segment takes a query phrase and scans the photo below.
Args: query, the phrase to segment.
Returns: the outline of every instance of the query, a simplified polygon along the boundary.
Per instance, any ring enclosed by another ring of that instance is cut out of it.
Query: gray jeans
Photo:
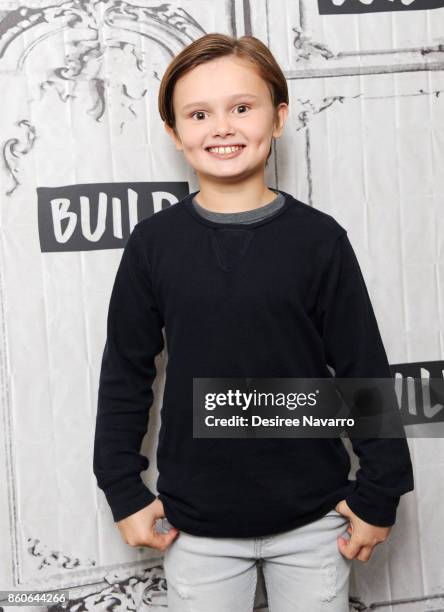
[[[320,519],[298,528],[270,536],[246,538],[212,538],[191,535],[182,531],[164,553],[164,569],[168,592],[168,612],[252,612],[254,603],[257,577],[256,563],[261,558],[270,612],[348,612],[349,578],[352,561],[345,558],[338,550],[337,537],[346,534],[349,520],[333,509]]]

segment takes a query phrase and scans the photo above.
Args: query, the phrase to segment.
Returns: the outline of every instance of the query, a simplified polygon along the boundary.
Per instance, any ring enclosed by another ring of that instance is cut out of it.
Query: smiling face
[[[238,181],[257,173],[263,174],[272,139],[281,135],[288,110],[287,104],[283,103],[274,108],[269,87],[250,63],[234,56],[224,56],[197,66],[179,78],[174,87],[173,104],[176,123],[176,132],[165,124],[165,128],[175,143],[177,150],[182,150],[187,160],[202,180],[216,180],[220,179]],[[211,152],[208,147],[222,146],[241,145],[240,149],[231,153]]]

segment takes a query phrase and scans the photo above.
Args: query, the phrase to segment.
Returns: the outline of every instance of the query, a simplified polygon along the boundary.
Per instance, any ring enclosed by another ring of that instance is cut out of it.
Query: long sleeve
[[[149,410],[153,401],[152,384],[156,374],[154,358],[164,347],[162,330],[163,320],[153,297],[148,260],[144,251],[139,228],[136,224],[127,242],[116,275],[110,298],[107,320],[107,336],[102,358],[98,395],[98,403],[94,444],[93,469],[99,488],[103,490],[116,522],[138,511],[153,501],[156,497],[141,480],[140,472],[148,468],[149,460],[140,453],[142,441],[148,426]]]
[[[336,378],[392,378],[391,372],[367,289],[356,257],[345,230],[336,241],[328,270],[323,284],[320,305],[321,328],[326,360],[334,369]],[[414,488],[413,472],[408,444],[405,437],[393,438],[363,438],[355,439],[351,436],[352,447],[359,459],[360,466],[356,475],[355,488],[346,498],[346,502],[354,513],[370,524],[381,526],[389,526],[394,524],[400,496]]]

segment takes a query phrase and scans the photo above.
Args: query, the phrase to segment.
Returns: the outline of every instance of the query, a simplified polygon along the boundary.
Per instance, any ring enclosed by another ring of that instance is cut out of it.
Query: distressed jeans
[[[257,578],[256,563],[261,560],[267,595],[269,612],[348,612],[349,578],[352,561],[345,558],[338,550],[337,536],[347,534],[348,520],[334,509],[320,519],[298,528],[270,536],[242,538],[215,538],[196,536],[181,531],[164,553],[164,569],[167,586],[168,612],[252,612],[254,604]]]

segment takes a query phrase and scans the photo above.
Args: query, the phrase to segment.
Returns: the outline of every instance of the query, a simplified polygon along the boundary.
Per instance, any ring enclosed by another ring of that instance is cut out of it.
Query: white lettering
[[[89,197],[84,196],[80,196],[80,213],[82,234],[89,240],[93,242],[99,241],[105,231],[106,222],[107,204],[108,197],[106,193],[102,192],[99,192],[98,212],[97,219],[97,225],[94,233],[91,229],[90,206],[90,202]]]
[[[332,0],[332,4],[335,6],[342,6],[346,0]],[[362,4],[369,6],[373,4],[374,0],[357,0]],[[401,0],[401,1],[404,6],[408,6],[412,4],[416,1],[414,0]],[[387,0],[390,2],[394,2],[394,0]]]
[[[73,212],[69,212],[70,200],[66,198],[58,198],[51,200],[51,208],[54,231],[56,241],[63,244],[69,240],[75,229],[77,221],[77,214]],[[68,219],[68,223],[64,232],[62,231],[61,222],[66,219]]]

